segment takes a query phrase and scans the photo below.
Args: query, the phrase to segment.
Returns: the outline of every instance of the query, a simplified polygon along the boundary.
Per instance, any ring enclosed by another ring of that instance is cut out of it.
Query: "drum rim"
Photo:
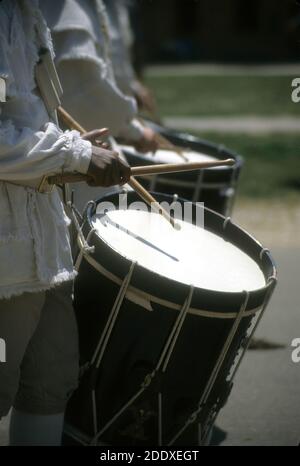
[[[234,223],[230,222],[230,224],[235,230],[243,235],[257,248],[264,253],[264,260],[268,262],[265,266],[265,270],[252,256],[252,258],[259,266],[263,273],[266,281],[265,286],[258,289],[247,292],[252,299],[256,302],[262,294],[265,296],[272,285],[273,280],[277,281],[277,269],[276,264],[270,252],[262,246],[260,242],[246,231]],[[95,207],[102,201],[113,201],[120,194],[124,193],[124,189],[116,193],[108,193],[89,204],[86,210],[83,223],[83,232],[87,227],[87,233],[93,230],[92,218],[95,213]],[[228,300],[233,299],[239,302],[243,302],[245,298],[245,291],[231,292],[194,287],[199,293],[210,296],[215,295],[219,299],[223,298]],[[153,271],[137,263],[136,268],[143,274],[156,277],[153,281],[158,280],[162,280],[169,284],[170,287],[175,287],[188,290],[190,285],[182,283]],[[113,248],[102,238],[95,233],[90,238],[89,246],[103,245],[108,250],[112,251],[114,256],[117,256],[121,262],[125,265],[128,271],[132,261],[118,252]],[[225,221],[226,217],[203,206],[204,211],[215,217]],[[174,197],[159,193],[153,193],[158,200],[170,200]],[[155,294],[148,291],[147,286],[137,286],[135,283],[134,287],[144,293]],[[125,192],[129,196],[133,196],[132,202],[139,199],[135,192]],[[117,272],[109,270],[120,279],[123,279]],[[248,311],[260,306],[249,306]],[[267,266],[272,272],[267,275]],[[236,242],[230,241],[236,246]],[[227,311],[219,310],[222,313]],[[229,216],[226,220],[230,221]],[[212,229],[213,232],[218,233]],[[103,264],[100,265],[105,268]]]
[[[181,139],[191,143],[192,144],[198,144],[211,150],[216,151],[218,155],[222,155],[226,158],[230,157],[235,159],[236,163],[231,167],[230,166],[224,167],[219,167],[217,171],[222,171],[227,172],[230,170],[241,169],[245,163],[243,157],[235,151],[232,150],[222,144],[218,144],[208,140],[200,138],[192,134],[187,133],[183,131],[178,130],[165,127],[154,122],[148,119],[144,119],[152,128],[157,130],[166,135],[166,134],[171,133],[170,137]],[[213,169],[202,169],[205,171]],[[212,154],[206,154],[214,156],[216,156]],[[220,157],[221,160],[223,157]]]
[[[214,157],[218,160],[229,158],[233,158],[235,160],[235,164],[231,166],[221,166],[216,169],[212,168],[204,168],[198,171],[206,173],[210,173],[214,172],[227,174],[234,171],[239,170],[243,167],[244,163],[244,159],[240,155],[223,145],[218,145],[206,140],[196,140],[192,142],[203,145],[204,151],[206,147],[212,151],[216,151],[216,153],[210,153],[206,155]],[[132,152],[128,151],[120,144],[121,151],[124,152],[125,156],[136,160],[138,165],[141,160],[149,162],[151,162],[149,158],[145,159],[144,155],[138,151]],[[196,152],[196,149],[191,149]]]

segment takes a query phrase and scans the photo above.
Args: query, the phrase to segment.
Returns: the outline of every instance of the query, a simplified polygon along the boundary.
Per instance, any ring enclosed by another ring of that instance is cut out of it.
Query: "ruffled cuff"
[[[75,131],[72,131],[69,133],[72,138],[72,141],[70,149],[70,157],[66,166],[64,167],[65,171],[76,172],[86,174],[88,170],[90,163],[92,155],[92,145],[90,141],[83,140],[80,136],[79,132]]]

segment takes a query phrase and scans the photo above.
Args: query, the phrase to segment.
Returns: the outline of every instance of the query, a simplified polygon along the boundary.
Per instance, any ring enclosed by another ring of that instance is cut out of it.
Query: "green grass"
[[[201,137],[217,143],[221,143],[243,156],[245,160],[245,164],[240,181],[239,188],[239,196],[255,199],[271,199],[300,200],[300,135],[272,135],[260,136],[219,134],[211,133],[198,134]]]
[[[209,116],[236,115],[279,115],[300,115],[300,104],[293,103],[291,99],[291,82],[295,76],[272,76],[268,77],[260,76],[229,76],[198,76],[176,77],[147,77],[147,84],[154,90],[162,116]]]
[[[286,115],[295,116],[300,116],[300,104],[294,104],[291,100],[291,82],[295,76],[217,76],[158,77],[149,77],[146,82],[154,91],[157,98],[160,112],[162,116],[212,117],[217,116],[282,116]],[[273,198],[300,199],[300,128],[299,135],[294,134],[252,135],[238,134],[202,133],[200,137],[208,139],[214,142],[221,143],[241,154],[245,160],[245,166],[241,177],[239,196],[255,199]]]

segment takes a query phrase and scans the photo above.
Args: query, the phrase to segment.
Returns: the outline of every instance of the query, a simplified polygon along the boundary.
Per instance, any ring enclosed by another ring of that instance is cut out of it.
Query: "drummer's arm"
[[[22,181],[38,179],[50,174],[58,173],[62,171],[88,174],[90,179],[89,184],[93,186],[111,186],[128,182],[131,173],[128,164],[119,158],[117,153],[98,147],[92,146],[89,141],[84,141],[76,131],[63,133],[52,123],[47,124],[44,131],[34,132],[27,128],[18,129],[14,127],[11,121],[5,122],[0,118],[0,181]]]
[[[53,33],[57,53],[56,65],[64,91],[63,104],[69,113],[87,129],[100,128],[105,126],[109,128],[112,135],[138,147],[141,151],[156,150],[155,139],[152,130],[144,128],[136,118],[137,114],[137,105],[134,98],[124,95],[118,87],[110,73],[108,66],[99,54],[91,37],[84,31],[67,30],[63,32]],[[71,43],[73,48],[69,49],[67,57],[63,52],[65,42]],[[80,47],[85,53],[81,56],[76,55],[76,50]]]
[[[62,132],[54,123],[47,123],[44,128],[36,132],[28,127],[16,127],[12,120],[7,120],[1,116],[1,107],[6,104],[0,104],[0,179],[4,181],[15,180],[24,180],[35,179],[48,174],[59,173],[62,171],[86,173],[89,166],[92,154],[92,146],[90,142],[82,139],[77,131]]]

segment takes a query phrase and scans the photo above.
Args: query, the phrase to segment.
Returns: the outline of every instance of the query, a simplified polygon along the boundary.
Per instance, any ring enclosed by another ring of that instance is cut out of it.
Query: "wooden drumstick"
[[[63,107],[59,106],[57,110],[58,115],[68,128],[71,129],[79,131],[82,134],[88,133]]]
[[[136,167],[132,167],[131,170],[133,176],[158,175],[172,173],[178,173],[182,172],[199,170],[203,169],[212,168],[223,166],[231,166],[235,164],[235,159],[225,159],[223,160],[212,161],[196,162],[192,162],[176,164],[165,164],[149,165]]]
[[[151,207],[153,207],[156,211],[164,216],[169,222],[173,227],[177,227],[173,218],[164,210],[150,193],[137,181],[132,177],[131,177],[128,183],[137,194]],[[87,132],[66,110],[59,106],[57,110],[58,114],[66,125],[68,127],[76,130],[83,134]],[[49,183],[49,177],[48,180]]]
[[[176,146],[165,137],[159,133],[155,131],[155,137],[157,144],[158,142],[159,149],[170,151],[174,152],[179,156],[186,162],[189,160],[187,156],[183,153],[185,149],[180,147]],[[143,127],[146,127],[145,123],[143,119],[139,118],[139,122],[141,123]]]
[[[227,159],[211,162],[191,162],[184,164],[168,164],[148,165],[144,166],[132,167],[131,170],[132,176],[145,176],[158,175],[172,173],[177,173],[217,167],[224,166],[230,166],[234,165],[235,161],[234,159]],[[72,173],[65,173],[65,174],[50,176],[48,178],[48,182],[51,184],[60,184],[80,182],[89,180],[88,175]]]
[[[175,223],[174,219],[166,212],[155,199],[135,178],[131,177],[129,184],[146,203],[151,207],[158,213],[165,217],[171,224],[175,229],[180,229],[179,225]]]

